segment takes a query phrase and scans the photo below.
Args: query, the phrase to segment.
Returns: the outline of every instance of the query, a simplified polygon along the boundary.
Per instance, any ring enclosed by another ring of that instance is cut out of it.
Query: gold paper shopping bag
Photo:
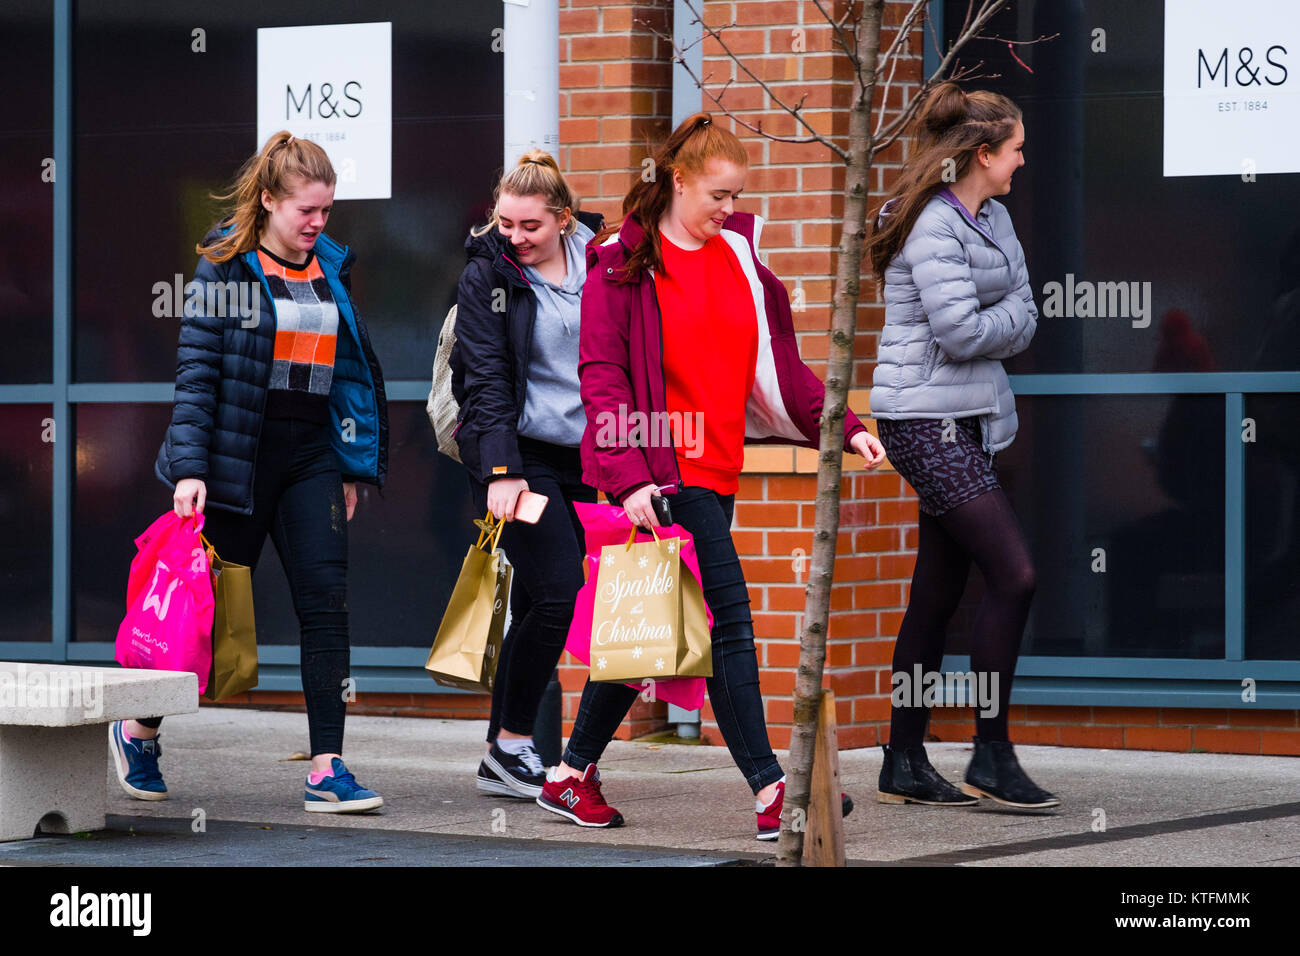
[[[595,681],[639,682],[648,679],[711,676],[711,647],[702,594],[698,583],[681,561],[679,537],[637,542],[635,528],[625,546],[611,545],[602,547],[592,621],[590,676]]]
[[[221,700],[252,689],[258,685],[258,659],[253,598],[250,567],[222,560],[208,541],[204,539],[213,581],[214,603],[214,618],[212,634],[212,664],[203,698],[210,701]]]
[[[491,694],[502,644],[512,569],[497,546],[504,525],[489,512],[486,518],[475,522],[480,531],[479,539],[468,551],[425,666],[440,685]]]

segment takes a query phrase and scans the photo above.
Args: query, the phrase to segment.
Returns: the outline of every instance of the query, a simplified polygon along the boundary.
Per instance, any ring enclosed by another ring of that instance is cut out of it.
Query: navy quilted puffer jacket
[[[181,324],[172,420],[156,459],[155,474],[170,487],[186,477],[205,481],[209,506],[250,515],[253,510],[253,475],[273,358],[276,325],[274,303],[254,250],[217,265],[201,256],[193,278],[207,289],[212,283],[257,282],[262,287],[256,318],[232,314],[186,315]],[[343,479],[383,486],[387,471],[388,436],[387,407],[381,370],[370,344],[366,329],[350,298],[350,271],[356,255],[322,233],[315,244],[316,255],[339,310],[340,321],[330,399],[331,440]],[[207,244],[229,227],[218,226],[204,239]]]

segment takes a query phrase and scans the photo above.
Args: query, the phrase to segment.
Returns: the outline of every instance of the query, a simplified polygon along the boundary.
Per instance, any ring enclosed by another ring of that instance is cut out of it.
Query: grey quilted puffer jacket
[[[870,395],[871,415],[884,419],[936,419],[980,416],[984,450],[990,454],[1011,445],[1019,424],[1008,379],[1000,361],[1024,350],[1034,335],[1038,314],[1029,284],[1024,254],[1004,205],[987,199],[974,220],[947,189],[931,198],[918,217],[904,245],[886,269],[884,294],[886,313]]]

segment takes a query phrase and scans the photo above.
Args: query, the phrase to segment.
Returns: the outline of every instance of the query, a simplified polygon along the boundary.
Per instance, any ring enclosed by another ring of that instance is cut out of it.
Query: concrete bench
[[[65,834],[104,828],[106,811],[105,762],[109,722],[121,719],[191,713],[198,711],[197,678],[193,673],[0,661],[0,841],[30,839],[39,831]]]

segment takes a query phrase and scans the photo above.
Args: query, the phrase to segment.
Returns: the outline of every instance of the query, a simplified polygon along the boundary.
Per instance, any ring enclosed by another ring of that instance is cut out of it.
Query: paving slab
[[[305,845],[341,830],[381,848],[357,855],[395,859],[394,841],[465,839],[491,845],[482,860],[558,861],[582,846],[614,863],[704,854],[713,863],[770,861],[775,846],[756,842],[752,795],[724,748],[614,741],[601,762],[605,795],[626,817],[628,826],[615,830],[580,829],[526,801],[477,793],[473,775],[484,750],[485,721],[353,716],[348,722],[344,756],[360,780],[386,797],[383,810],[367,815],[307,815],[300,807],[307,762],[288,758],[307,749],[306,718],[303,714],[205,707],[196,714],[168,718],[163,727],[163,768],[172,796],[167,802],[145,803],[127,798],[105,766],[110,828],[160,826],[159,853],[167,840],[194,843],[193,852],[225,858],[227,850],[209,845],[241,833],[239,824],[267,826]],[[1036,814],[1011,813],[988,803],[965,809],[886,805],[874,801],[881,756],[879,748],[841,751],[842,784],[857,806],[845,823],[847,855],[855,865],[1020,866],[1285,866],[1300,863],[1300,758],[1025,746],[1016,748],[1022,764],[1034,779],[1063,798],[1061,810]],[[81,847],[83,863],[116,840],[69,838],[58,845],[39,839],[23,861],[63,859],[69,845]],[[960,779],[971,754],[970,744],[928,744],[931,761],[949,779]],[[199,816],[208,821],[208,833],[185,835]],[[457,858],[449,848],[442,859],[469,861],[476,850]],[[0,851],[0,864],[17,859]]]

